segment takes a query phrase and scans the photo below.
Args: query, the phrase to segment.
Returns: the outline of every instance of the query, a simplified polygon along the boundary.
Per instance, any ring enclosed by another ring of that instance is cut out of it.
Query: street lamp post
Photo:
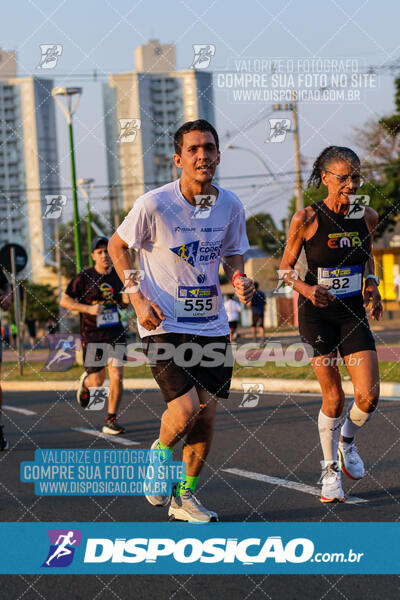
[[[89,265],[93,267],[93,260],[91,255],[92,237],[91,209],[90,208],[90,193],[93,187],[94,180],[92,177],[87,179],[80,179],[76,182],[81,192],[84,196],[86,200],[87,214],[87,242],[89,258]]]
[[[76,268],[78,273],[82,270],[82,264],[81,249],[79,229],[79,216],[77,190],[73,134],[72,121],[72,117],[78,106],[82,92],[82,88],[74,87],[65,87],[52,88],[52,95],[63,112],[66,118],[68,124],[70,149],[72,182],[73,202],[74,239],[76,264]],[[61,101],[62,96],[65,100],[65,106]],[[74,104],[73,97],[76,96]]]

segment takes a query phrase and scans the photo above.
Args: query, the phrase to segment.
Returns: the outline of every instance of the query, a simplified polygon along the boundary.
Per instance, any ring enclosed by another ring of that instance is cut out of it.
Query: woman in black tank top
[[[298,292],[298,310],[300,335],[310,354],[312,366],[322,389],[322,405],[318,418],[318,426],[323,455],[321,480],[322,484],[321,502],[344,501],[344,495],[341,483],[341,470],[352,479],[360,479],[364,474],[364,467],[354,442],[354,435],[370,418],[378,402],[379,392],[378,361],[374,341],[366,316],[364,307],[371,303],[370,316],[377,321],[382,314],[381,299],[378,288],[379,280],[374,274],[374,262],[371,249],[373,236],[378,220],[378,214],[354,195],[361,183],[359,158],[350,148],[331,146],[323,151],[315,161],[309,184],[319,187],[322,182],[328,189],[328,196],[323,200],[297,212],[292,219],[287,243],[280,269],[287,272],[282,278]],[[341,417],[344,405],[344,396],[338,366],[338,353],[343,358],[354,386],[355,400],[349,407],[343,424]],[[294,269],[303,247],[307,261],[307,272],[303,282]]]

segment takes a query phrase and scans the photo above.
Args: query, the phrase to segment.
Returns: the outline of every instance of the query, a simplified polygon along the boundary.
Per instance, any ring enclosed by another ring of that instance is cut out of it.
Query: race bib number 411
[[[362,279],[363,265],[354,265],[354,266],[335,268],[326,268],[322,267],[318,268],[318,284],[326,286],[332,294],[341,298],[348,297],[360,294],[362,290]]]
[[[102,313],[96,316],[96,323],[98,328],[117,325],[120,321],[118,310],[115,306],[114,308],[109,308],[105,309]]]
[[[218,318],[219,302],[218,292],[215,284],[211,286],[178,286],[176,292],[174,310],[175,308],[175,320],[178,322],[186,322],[199,323],[211,321]]]

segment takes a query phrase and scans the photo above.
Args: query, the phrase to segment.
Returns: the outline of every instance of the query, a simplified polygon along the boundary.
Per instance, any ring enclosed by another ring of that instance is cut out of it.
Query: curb
[[[259,378],[232,378],[231,390],[236,390],[243,391],[242,383],[262,384],[267,392],[305,393],[315,393],[320,394],[321,390],[318,382],[314,380],[298,380]],[[69,380],[67,381],[32,381],[20,382],[16,381],[2,382],[1,386],[4,391],[73,391],[77,390],[79,381]],[[150,378],[128,378],[124,380],[124,389],[127,390],[158,390],[159,388],[154,379]],[[390,382],[383,382],[380,386],[380,397],[398,397],[400,400],[400,383]],[[346,395],[354,395],[353,384],[349,381],[345,381],[341,384]]]

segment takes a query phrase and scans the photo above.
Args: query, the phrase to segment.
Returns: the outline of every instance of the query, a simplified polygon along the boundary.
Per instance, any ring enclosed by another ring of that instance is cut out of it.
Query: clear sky
[[[215,85],[218,73],[237,72],[239,60],[250,61],[250,70],[254,73],[256,59],[268,60],[279,57],[287,59],[343,59],[350,57],[358,60],[364,73],[369,65],[400,64],[399,18],[400,6],[398,0],[308,0],[292,0],[280,2],[253,0],[237,3],[226,0],[147,1],[143,0],[19,0],[5,3],[2,9],[2,35],[0,43],[4,50],[17,50],[19,75],[39,74],[40,44],[62,44],[63,51],[56,68],[45,73],[55,78],[56,85],[80,85],[85,89],[75,119],[77,177],[94,177],[97,184],[107,184],[101,85],[107,73],[133,70],[134,66],[134,48],[150,38],[157,38],[163,43],[176,43],[177,69],[188,68],[193,60],[193,44],[215,44],[215,51],[209,69],[215,72]],[[281,175],[294,169],[294,152],[293,135],[289,133],[283,143],[269,143],[269,126],[266,116],[257,124],[236,135],[234,143],[257,152],[279,178],[283,187],[281,191],[264,175],[265,171],[253,155],[242,152],[222,149],[221,184],[236,191],[242,199],[249,215],[258,210],[267,210],[277,219],[283,218],[294,184],[294,174]],[[325,146],[330,144],[353,145],[354,128],[391,111],[393,107],[393,79],[398,71],[379,70],[374,87],[361,91],[360,103],[347,99],[336,102],[299,102],[301,151],[306,175],[314,158]],[[215,86],[216,125],[221,136],[266,111],[274,103],[266,101],[251,102],[232,97],[232,91]],[[70,177],[65,120],[58,110],[57,122],[62,185],[70,186]],[[99,199],[102,189],[94,193],[98,211],[107,205]],[[96,69],[99,81],[94,82],[92,76]],[[291,117],[287,112],[272,116]],[[251,181],[247,175],[260,175]]]

